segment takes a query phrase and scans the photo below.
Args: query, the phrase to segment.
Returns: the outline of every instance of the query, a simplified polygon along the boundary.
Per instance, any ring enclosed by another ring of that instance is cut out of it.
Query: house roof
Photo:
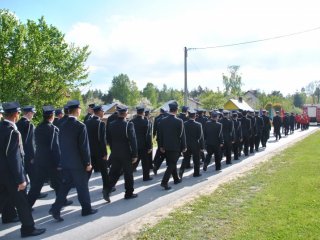
[[[241,109],[247,111],[251,111],[255,110],[251,107],[243,100],[240,102],[239,100],[235,99],[229,99],[229,100],[226,104],[229,102],[231,102],[239,109]]]

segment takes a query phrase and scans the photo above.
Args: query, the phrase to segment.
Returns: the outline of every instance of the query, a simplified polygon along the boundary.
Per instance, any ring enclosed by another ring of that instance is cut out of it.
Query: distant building
[[[225,105],[224,104],[224,109],[229,110],[238,110],[253,111],[254,109],[240,97],[239,99],[229,99]]]
[[[187,102],[187,106],[191,109],[199,109],[202,105],[200,102],[192,98],[188,98]]]
[[[258,95],[258,91],[256,90],[251,90],[247,91],[244,95],[243,98],[248,104],[254,108],[258,108],[257,107],[259,104],[259,100],[257,96]]]

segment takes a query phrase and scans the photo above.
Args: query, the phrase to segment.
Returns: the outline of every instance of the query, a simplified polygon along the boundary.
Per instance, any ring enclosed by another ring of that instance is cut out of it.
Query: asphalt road
[[[260,160],[287,147],[291,143],[301,139],[318,129],[317,127],[312,127],[306,131],[297,130],[293,135],[286,136],[276,143],[273,136],[270,138],[266,149],[262,149],[258,152],[248,157],[242,157],[237,161],[233,161],[232,165],[226,166],[224,158],[222,164],[222,171],[219,173],[214,171],[214,167],[211,162],[206,172],[202,172],[202,176],[197,178],[192,177],[193,169],[188,170],[184,173],[182,184],[174,185],[171,177],[169,184],[173,188],[169,191],[165,191],[160,186],[161,179],[165,170],[165,164],[164,162],[156,175],[152,181],[144,182],[142,180],[141,166],[134,174],[135,184],[135,193],[139,193],[137,199],[124,200],[124,181],[121,177],[116,187],[117,190],[111,196],[111,203],[107,204],[102,197],[102,185],[101,178],[99,173],[94,173],[90,180],[90,190],[92,205],[95,208],[99,209],[98,213],[90,216],[82,217],[80,207],[75,189],[70,190],[68,198],[74,201],[72,205],[65,208],[62,212],[63,222],[56,222],[48,213],[51,204],[53,203],[55,195],[49,186],[44,186],[42,192],[48,192],[48,197],[37,201],[34,208],[33,215],[36,222],[36,226],[47,229],[46,233],[40,236],[28,239],[107,239],[111,238],[115,233],[123,231],[130,232],[127,226],[133,226],[140,223],[144,216],[150,216],[158,210],[172,207],[175,203],[183,201],[190,194],[196,194],[205,187],[213,183],[218,184],[224,182],[232,177],[245,171]],[[0,239],[16,239],[20,238],[20,224],[0,224]],[[181,158],[177,164],[181,165]],[[142,222],[148,222],[148,220]]]

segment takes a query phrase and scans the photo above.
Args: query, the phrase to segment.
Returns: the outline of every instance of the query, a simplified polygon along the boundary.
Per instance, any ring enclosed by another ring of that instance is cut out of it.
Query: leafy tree
[[[210,109],[223,108],[223,107],[227,100],[222,92],[205,91],[207,92],[203,93],[200,97],[200,100],[203,105],[204,108],[206,109]]]
[[[125,74],[121,74],[119,75],[114,77],[112,81],[112,85],[110,89],[109,88],[109,93],[113,98],[118,100],[123,103],[131,106],[136,105],[140,97],[140,94],[136,84],[134,81],[130,81],[129,77]]]
[[[153,106],[156,106],[158,101],[159,93],[159,91],[156,86],[152,83],[147,83],[145,87],[142,92],[142,95],[150,101]]]
[[[231,66],[229,66],[228,69],[230,75],[229,77],[223,74],[223,82],[225,89],[225,95],[227,96],[232,95],[236,97],[240,96],[241,94],[241,88],[243,84],[241,78],[242,77],[238,75],[238,71],[240,67],[241,66],[233,65]]]
[[[67,44],[64,39],[64,34],[55,27],[47,24],[43,16],[37,21],[28,20],[26,24],[21,23],[14,15],[7,10],[0,10],[0,102],[15,100],[19,101],[22,105],[31,104],[35,105],[40,109],[43,105],[50,104],[57,106],[62,106],[70,95],[70,93],[87,84],[88,70],[85,63],[89,55],[88,46],[81,48],[75,47],[74,44]]]
[[[297,92],[293,95],[293,105],[296,107],[301,108],[305,102],[306,99],[305,94]]]

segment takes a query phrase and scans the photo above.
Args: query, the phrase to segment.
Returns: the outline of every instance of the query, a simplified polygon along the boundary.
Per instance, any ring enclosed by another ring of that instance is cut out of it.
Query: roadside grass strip
[[[165,239],[230,239],[234,240],[255,239],[269,240],[274,239],[286,239],[290,240],[301,239],[305,240],[320,239],[320,132],[315,133],[275,156],[270,160],[257,166],[256,168],[245,175],[220,186],[217,190],[205,196],[201,196],[192,202],[176,210],[153,227],[146,226],[136,237],[140,240]]]

